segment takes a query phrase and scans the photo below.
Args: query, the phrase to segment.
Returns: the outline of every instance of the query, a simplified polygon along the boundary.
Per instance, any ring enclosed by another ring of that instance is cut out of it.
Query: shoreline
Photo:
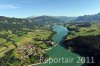
[[[43,50],[44,53],[46,53],[46,51],[48,51],[54,48],[54,47],[56,47],[59,43],[55,43],[55,45],[47,49]],[[52,33],[50,38],[52,39],[56,33],[58,32],[54,31],[54,29],[51,30],[54,32]],[[40,64],[45,64],[45,63],[35,63],[35,64],[31,64],[27,66],[36,66]],[[45,60],[44,62],[47,62],[50,57],[49,58],[47,58],[47,60]],[[67,35],[63,36],[66,37]],[[62,38],[65,39],[65,38]],[[52,38],[51,37],[52,37]]]

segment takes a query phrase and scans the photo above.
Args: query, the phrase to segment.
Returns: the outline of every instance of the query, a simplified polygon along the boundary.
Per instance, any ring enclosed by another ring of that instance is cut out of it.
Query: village
[[[47,56],[49,55],[46,55],[45,51],[46,53],[46,49],[48,49],[50,47],[54,46],[55,44],[56,43],[51,40],[49,40],[51,39],[47,37],[51,36],[52,32],[50,31],[46,31],[46,33],[45,33],[42,31],[34,31],[37,33],[28,33],[28,35],[26,36],[29,36],[24,38],[20,41],[22,42],[17,42],[17,48],[15,49],[14,50],[13,54],[16,58],[21,60],[21,64],[25,64],[25,65],[29,64],[29,62],[34,63],[38,63],[39,61],[39,57],[42,56],[45,58],[49,57]],[[32,59],[32,62],[30,60],[28,59]]]

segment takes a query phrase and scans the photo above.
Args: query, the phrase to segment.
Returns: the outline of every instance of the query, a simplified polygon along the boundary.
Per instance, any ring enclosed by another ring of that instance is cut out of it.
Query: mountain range
[[[0,16],[0,25],[1,27],[3,23],[3,26],[5,23],[6,27],[8,24],[8,26],[12,24],[13,25],[18,25],[22,26],[23,24],[23,27],[28,27],[33,28],[33,25],[43,25],[53,23],[60,23],[65,22],[63,23],[70,22],[100,22],[100,13],[96,13],[98,14],[90,15],[86,15],[77,17],[73,17],[61,16],[45,16],[47,15],[34,17],[22,18],[18,18],[10,17]]]
[[[73,19],[73,22],[100,22],[100,13],[96,13],[98,14],[88,15],[81,16],[77,17],[74,21]]]

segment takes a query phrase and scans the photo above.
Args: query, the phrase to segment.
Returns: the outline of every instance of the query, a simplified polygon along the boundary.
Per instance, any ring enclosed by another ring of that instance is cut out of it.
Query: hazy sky
[[[83,15],[94,14],[100,12],[100,0],[0,0],[0,16],[5,16],[18,17],[22,17],[35,16],[44,15],[59,16],[78,16]]]

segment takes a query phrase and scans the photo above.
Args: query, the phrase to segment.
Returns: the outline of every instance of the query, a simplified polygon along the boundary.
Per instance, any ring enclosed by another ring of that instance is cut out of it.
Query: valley
[[[90,18],[87,18],[89,19],[85,22],[83,19],[79,20],[80,17],[75,18],[69,17],[64,17],[42,16],[32,18],[19,18],[0,16],[0,66],[35,66],[33,65],[40,66],[56,66],[60,65],[64,66],[68,65],[69,66],[90,66],[94,65],[98,66],[100,65],[99,62],[100,62],[98,58],[99,58],[100,44],[99,39],[100,41],[100,24],[98,19],[94,19],[93,21],[88,21],[92,19]],[[63,62],[57,63],[50,63],[52,64],[44,63],[40,63],[40,56],[44,57],[43,58],[42,62],[44,62],[48,60],[50,58],[58,58],[58,59],[62,57],[64,58],[68,58],[71,57],[75,59],[72,63],[61,63]],[[87,63],[85,62],[77,63],[77,57],[93,57],[95,63]],[[95,16],[98,15],[97,13]],[[92,15],[88,16],[90,17]],[[86,18],[83,16],[82,16],[82,17]]]

